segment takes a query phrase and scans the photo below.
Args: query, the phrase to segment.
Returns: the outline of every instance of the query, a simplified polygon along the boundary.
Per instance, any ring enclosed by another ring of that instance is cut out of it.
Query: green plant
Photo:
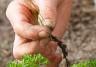
[[[70,67],[96,67],[96,59],[90,59],[92,60],[87,60],[77,64],[74,64]]]
[[[48,64],[48,59],[44,57],[40,54],[28,55],[26,53],[26,56],[25,54],[20,62],[14,61],[8,63],[8,67],[40,67],[40,65],[44,64]]]

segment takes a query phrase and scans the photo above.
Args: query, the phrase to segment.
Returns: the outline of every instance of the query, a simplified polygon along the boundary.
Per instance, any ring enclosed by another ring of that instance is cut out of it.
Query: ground
[[[68,59],[69,59],[71,63],[76,63],[80,61],[81,60],[96,58],[96,45],[95,47],[96,43],[96,15],[95,17],[96,13],[96,12],[92,10],[93,8],[90,10],[88,8],[87,12],[85,8],[85,10],[83,10],[85,6],[86,7],[86,1],[89,1],[87,0],[83,0],[81,3],[81,0],[73,0],[73,5],[72,14],[69,27],[68,28],[68,29],[65,34],[62,40],[67,46],[68,48]],[[12,53],[12,49],[14,37],[14,33],[12,28],[11,25],[7,19],[5,15],[6,8],[8,4],[11,1],[9,0],[0,0],[0,67],[6,67],[7,62],[8,62],[13,59]],[[88,4],[87,3],[88,7],[90,7],[90,4]],[[93,7],[93,4],[91,3],[92,4],[91,7]],[[63,67],[62,64],[61,67]]]

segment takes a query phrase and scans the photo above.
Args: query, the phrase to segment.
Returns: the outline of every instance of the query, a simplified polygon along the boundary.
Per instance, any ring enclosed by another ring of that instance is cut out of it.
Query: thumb
[[[41,31],[40,31],[38,35],[40,39],[41,37],[41,39],[44,38],[48,38],[49,37],[49,33],[43,30]]]

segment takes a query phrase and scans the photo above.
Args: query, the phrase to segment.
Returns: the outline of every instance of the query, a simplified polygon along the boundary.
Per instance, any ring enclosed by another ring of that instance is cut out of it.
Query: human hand
[[[35,21],[34,23],[34,19],[35,19],[31,12],[31,10],[27,8],[27,7],[20,3],[16,2],[13,1],[9,6],[6,13],[8,18],[10,21],[14,30],[15,34],[15,39],[14,43],[13,52],[15,58],[20,59],[25,53],[29,54],[40,53],[46,57],[48,58],[50,63],[49,62],[48,67],[54,67],[58,66],[60,61],[61,61],[61,57],[58,55],[56,53],[57,44],[54,42],[50,41],[50,39],[48,37],[48,29],[39,25],[36,25]]]

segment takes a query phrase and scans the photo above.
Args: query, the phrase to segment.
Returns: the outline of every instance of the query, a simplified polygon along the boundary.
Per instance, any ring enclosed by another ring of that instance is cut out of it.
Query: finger
[[[49,64],[48,62],[47,67],[59,67],[59,65],[62,59],[62,57],[58,55],[54,54],[55,55],[51,55],[49,58]]]
[[[22,38],[18,37],[19,38],[15,38],[13,49],[13,54],[16,59],[21,59],[23,55],[27,54],[31,54],[38,53],[40,46],[39,45],[39,41],[34,41]]]
[[[28,39],[32,39],[34,37],[34,39],[39,39],[36,37],[37,36],[37,32],[34,32],[34,30],[33,31],[32,24],[35,24],[33,23],[34,22],[34,19],[32,14],[31,11],[25,6],[20,4],[21,4],[15,1],[13,1],[9,4],[8,8],[7,7],[6,14],[11,24],[11,23],[15,33],[23,37]],[[34,33],[36,33],[34,34]],[[34,33],[33,32],[34,32]]]
[[[40,31],[38,35],[41,39],[44,38],[48,38],[49,37],[49,33],[48,33],[45,31]]]
[[[48,48],[49,48],[53,51],[51,52],[56,52],[57,48],[57,46],[58,46],[56,42],[52,41],[51,40],[48,44]]]
[[[50,42],[50,39],[49,38],[45,38],[40,40],[40,45],[41,47],[45,47],[46,48],[47,47],[49,42]]]
[[[46,48],[45,56],[48,58],[49,62],[50,63],[46,66],[51,67],[58,67],[59,64],[62,59],[61,55],[59,55],[55,52],[57,51],[53,51],[52,48],[48,48],[50,47]]]

